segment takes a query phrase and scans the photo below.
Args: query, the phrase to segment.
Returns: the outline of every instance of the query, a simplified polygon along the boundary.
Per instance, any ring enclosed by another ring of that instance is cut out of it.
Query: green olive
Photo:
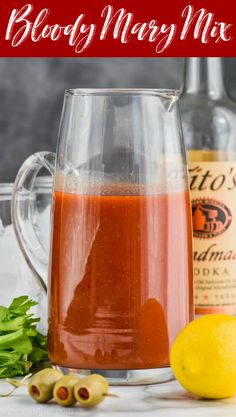
[[[61,405],[64,406],[70,406],[75,404],[76,400],[74,394],[74,387],[80,380],[80,379],[77,375],[69,374],[65,376],[64,376],[59,380],[56,383],[53,390],[53,396],[56,402]]]
[[[92,374],[82,379],[75,385],[74,390],[74,395],[77,401],[84,407],[91,407],[95,406],[104,400],[105,397],[108,392],[109,385],[106,379],[100,375],[96,374]]]
[[[53,396],[53,388],[56,382],[62,377],[62,373],[55,369],[51,368],[46,368],[42,370],[33,375],[28,385],[28,392],[31,397],[36,401],[42,403],[49,401]]]

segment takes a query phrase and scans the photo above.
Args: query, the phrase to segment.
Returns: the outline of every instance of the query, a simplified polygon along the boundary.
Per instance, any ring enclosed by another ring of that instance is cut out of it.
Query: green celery
[[[40,319],[34,317],[34,315],[28,312],[30,308],[38,304],[33,300],[29,299],[28,296],[22,296],[14,299],[9,307],[0,306],[0,378],[13,377],[27,374],[31,368],[41,364],[43,362],[48,361],[47,350],[47,337],[41,334],[37,330],[36,325]]]

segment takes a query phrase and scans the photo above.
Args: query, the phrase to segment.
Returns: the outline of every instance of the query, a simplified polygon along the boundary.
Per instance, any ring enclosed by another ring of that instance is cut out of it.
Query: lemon
[[[188,391],[199,396],[207,398],[225,398],[230,397],[236,394],[236,318],[222,314],[214,314],[201,317],[190,322],[177,336],[171,348],[170,357],[171,367],[176,378],[183,387]]]

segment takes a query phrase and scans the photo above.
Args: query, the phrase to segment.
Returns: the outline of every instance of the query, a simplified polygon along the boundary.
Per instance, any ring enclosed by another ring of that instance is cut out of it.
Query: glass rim
[[[180,94],[180,89],[167,89],[135,88],[77,88],[71,89],[65,89],[65,96],[115,96],[113,95],[122,96],[138,96],[142,95],[155,97],[155,96],[173,100],[174,98],[177,100]]]

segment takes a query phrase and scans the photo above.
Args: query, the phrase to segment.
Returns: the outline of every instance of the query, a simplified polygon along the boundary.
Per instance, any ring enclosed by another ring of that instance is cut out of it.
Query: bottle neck
[[[228,95],[227,94],[224,85],[222,63],[220,58],[185,58],[184,80],[182,90],[182,94],[190,94],[201,95],[206,96],[212,99],[220,99]]]

